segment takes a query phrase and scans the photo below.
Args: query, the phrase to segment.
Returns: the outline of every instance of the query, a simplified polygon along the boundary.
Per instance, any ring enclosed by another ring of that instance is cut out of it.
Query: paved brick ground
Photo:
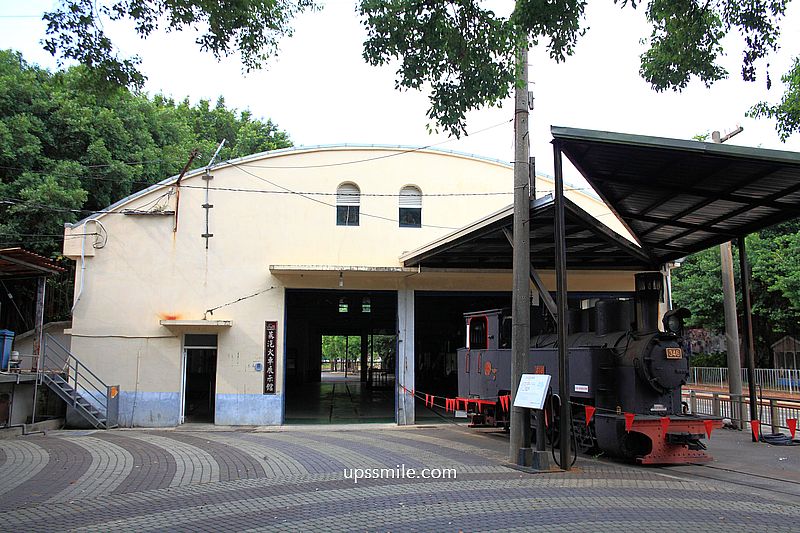
[[[0,531],[242,531],[246,530],[307,531],[670,531],[800,531],[800,506],[783,495],[723,481],[688,479],[666,471],[581,459],[573,473],[524,474],[503,466],[507,439],[454,426],[399,428],[361,426],[356,429],[309,428],[268,431],[157,431],[59,432],[0,441]],[[357,483],[345,477],[345,468],[395,468],[400,464],[408,468],[456,468],[457,479],[364,479]]]

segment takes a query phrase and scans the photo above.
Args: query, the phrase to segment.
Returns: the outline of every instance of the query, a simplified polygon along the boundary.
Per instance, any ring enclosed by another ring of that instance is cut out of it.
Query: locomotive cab
[[[663,331],[659,329],[658,304],[662,296],[662,276],[660,271],[636,274],[636,297],[600,300],[590,309],[570,310],[570,333],[567,338],[570,376],[569,400],[572,406],[573,432],[582,449],[595,448],[609,454],[646,464],[701,462],[710,460],[702,443],[708,419],[712,427],[721,427],[721,419],[685,415],[682,408],[681,389],[689,375],[687,344],[682,336],[684,321],[690,314],[685,308],[669,311],[662,319]],[[508,310],[496,309],[466,314],[466,346],[458,351],[459,397],[483,399],[470,414],[473,424],[508,425],[507,414],[499,403],[492,405],[492,400],[511,391],[511,317]],[[551,375],[552,392],[564,397],[558,389],[558,361],[557,336],[551,332],[532,336],[525,373],[546,373]],[[586,423],[584,406],[594,407],[594,417]],[[554,420],[559,414],[553,411],[551,431],[559,426]]]

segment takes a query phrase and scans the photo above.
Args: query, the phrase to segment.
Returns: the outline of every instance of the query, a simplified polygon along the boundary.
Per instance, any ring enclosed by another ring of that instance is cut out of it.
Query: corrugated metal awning
[[[505,269],[512,269],[512,248],[504,232],[513,227],[513,206],[509,206],[466,227],[405,255],[400,258],[405,267]],[[567,265],[570,270],[606,270],[619,269],[646,270],[657,268],[638,246],[624,238],[600,222],[569,199],[565,199]],[[530,251],[531,263],[535,268],[552,269],[554,264],[554,203],[551,195],[530,201]]]
[[[59,274],[67,270],[45,257],[35,253],[17,247],[13,248],[0,249],[0,278],[7,279]]]
[[[628,228],[654,262],[665,263],[730,240],[800,216],[800,153],[703,142],[559,127],[552,127],[552,133],[556,143],[604,201]]]

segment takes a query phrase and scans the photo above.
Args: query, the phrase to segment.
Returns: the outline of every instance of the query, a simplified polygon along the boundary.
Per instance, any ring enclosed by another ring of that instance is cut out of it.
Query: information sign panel
[[[516,407],[522,407],[536,409],[543,409],[546,397],[550,384],[551,376],[546,374],[522,374],[520,384],[515,396],[513,405]]]

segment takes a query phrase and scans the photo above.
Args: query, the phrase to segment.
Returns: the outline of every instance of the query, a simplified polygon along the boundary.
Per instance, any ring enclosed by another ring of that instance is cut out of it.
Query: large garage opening
[[[327,424],[373,422],[393,422],[395,418],[395,390],[397,310],[397,294],[393,291],[358,291],[286,289],[287,330],[286,335],[286,370],[285,423]]]
[[[448,292],[416,291],[415,296],[415,390],[423,394],[432,394],[440,397],[455,398],[458,392],[456,351],[465,345],[466,326],[463,313],[485,310],[511,307],[511,292]],[[426,422],[443,419],[444,408],[435,407],[425,407],[424,399],[420,399],[418,394],[415,403],[415,412],[416,420]],[[452,419],[452,412],[446,417]]]

